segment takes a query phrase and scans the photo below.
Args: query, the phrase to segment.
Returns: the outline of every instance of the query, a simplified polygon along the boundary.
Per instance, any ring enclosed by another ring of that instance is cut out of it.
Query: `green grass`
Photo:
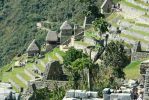
[[[43,65],[39,64],[37,66],[39,69],[40,70],[43,72],[45,71],[45,67]]]
[[[132,62],[127,66],[124,68],[124,71],[126,75],[126,79],[138,79],[140,76],[140,65],[141,61],[134,61]]]
[[[25,69],[27,70],[33,75],[36,77],[37,75],[39,78],[39,75],[32,72],[33,66],[34,63],[27,63],[25,67],[19,67],[15,68],[15,66],[13,69],[13,71],[6,72],[9,71],[7,70],[14,66],[14,63],[15,63],[13,60],[13,63],[7,65],[0,70],[0,80],[2,80],[2,82],[9,82],[9,79],[13,80],[13,81],[21,87],[27,88],[28,87],[15,76],[18,74],[21,76],[27,81],[31,80],[31,79],[27,74],[26,75],[24,71]],[[60,50],[59,48],[56,48],[54,49],[50,52],[45,54],[45,57],[41,59],[44,63],[46,63],[50,60],[48,60],[48,56],[50,56],[52,59],[57,60],[59,59],[55,56],[55,53],[59,53],[62,57],[63,55],[64,57],[65,53],[61,51]],[[41,63],[37,64],[37,66],[39,69],[40,70],[43,72],[45,71],[45,67],[41,64],[39,64]],[[14,90],[19,91],[14,87],[13,86]],[[31,60],[33,60],[33,58],[28,58]]]
[[[136,10],[147,11],[145,9],[141,8],[141,7],[128,2],[126,0],[122,0],[122,2],[121,3],[133,8],[138,9]]]
[[[149,25],[147,24],[140,23],[136,23],[137,26],[148,27],[149,27]]]
[[[135,40],[140,41],[146,43],[148,43],[149,41],[139,38],[138,38],[134,36],[128,35],[123,33],[119,36],[125,37],[131,40],[133,40],[137,41]]]
[[[131,32],[135,32],[141,34],[145,36],[149,36],[149,32],[145,32],[140,30],[133,29],[129,29]]]
[[[137,2],[146,6],[149,6],[149,3],[146,3],[140,0],[134,0]]]

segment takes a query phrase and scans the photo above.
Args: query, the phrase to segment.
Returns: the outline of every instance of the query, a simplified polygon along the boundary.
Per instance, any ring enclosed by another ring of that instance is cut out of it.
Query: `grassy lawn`
[[[127,66],[126,67],[124,70],[124,71],[126,75],[126,79],[138,79],[140,75],[140,65],[141,61],[134,61],[132,62]]]

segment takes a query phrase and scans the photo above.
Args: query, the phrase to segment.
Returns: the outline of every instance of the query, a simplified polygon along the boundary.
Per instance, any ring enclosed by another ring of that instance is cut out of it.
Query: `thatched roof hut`
[[[61,25],[60,30],[72,30],[73,29],[72,26],[67,22],[69,21],[66,21]]]
[[[37,44],[35,38],[31,43],[27,49],[28,56],[34,56],[34,54],[36,54],[40,52],[40,50]]]
[[[56,31],[49,31],[47,34],[46,38],[46,42],[57,42],[58,40],[58,35]]]

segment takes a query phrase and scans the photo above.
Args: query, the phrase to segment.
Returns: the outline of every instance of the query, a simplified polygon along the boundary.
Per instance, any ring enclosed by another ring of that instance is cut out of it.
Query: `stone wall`
[[[142,62],[140,66],[140,74],[141,74],[145,75],[146,73],[146,71],[149,67],[149,62],[144,63],[146,62]]]
[[[28,84],[28,89],[26,93],[30,93],[29,94],[33,93],[33,83],[36,88],[37,89],[41,89],[47,87],[48,87],[49,90],[53,90],[56,86],[59,87],[65,86],[67,83],[67,81],[57,81],[49,80],[45,81],[29,81]]]
[[[96,41],[93,39],[88,37],[84,37],[84,42],[92,45],[96,45]]]
[[[111,11],[112,5],[112,0],[104,0],[104,1],[101,7],[101,13],[109,13]]]
[[[131,55],[131,61],[142,60],[148,58],[149,58],[149,52],[133,52]]]

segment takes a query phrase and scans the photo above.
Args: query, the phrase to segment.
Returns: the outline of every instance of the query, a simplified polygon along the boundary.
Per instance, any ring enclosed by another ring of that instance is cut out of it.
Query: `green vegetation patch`
[[[137,2],[146,6],[149,6],[149,3],[146,3],[141,0],[134,0]]]
[[[140,23],[136,23],[136,25],[144,27],[149,27],[149,25],[147,24]]]
[[[128,66],[125,67],[124,71],[127,79],[138,79],[140,76],[140,65],[141,61],[135,61],[131,62]]]

